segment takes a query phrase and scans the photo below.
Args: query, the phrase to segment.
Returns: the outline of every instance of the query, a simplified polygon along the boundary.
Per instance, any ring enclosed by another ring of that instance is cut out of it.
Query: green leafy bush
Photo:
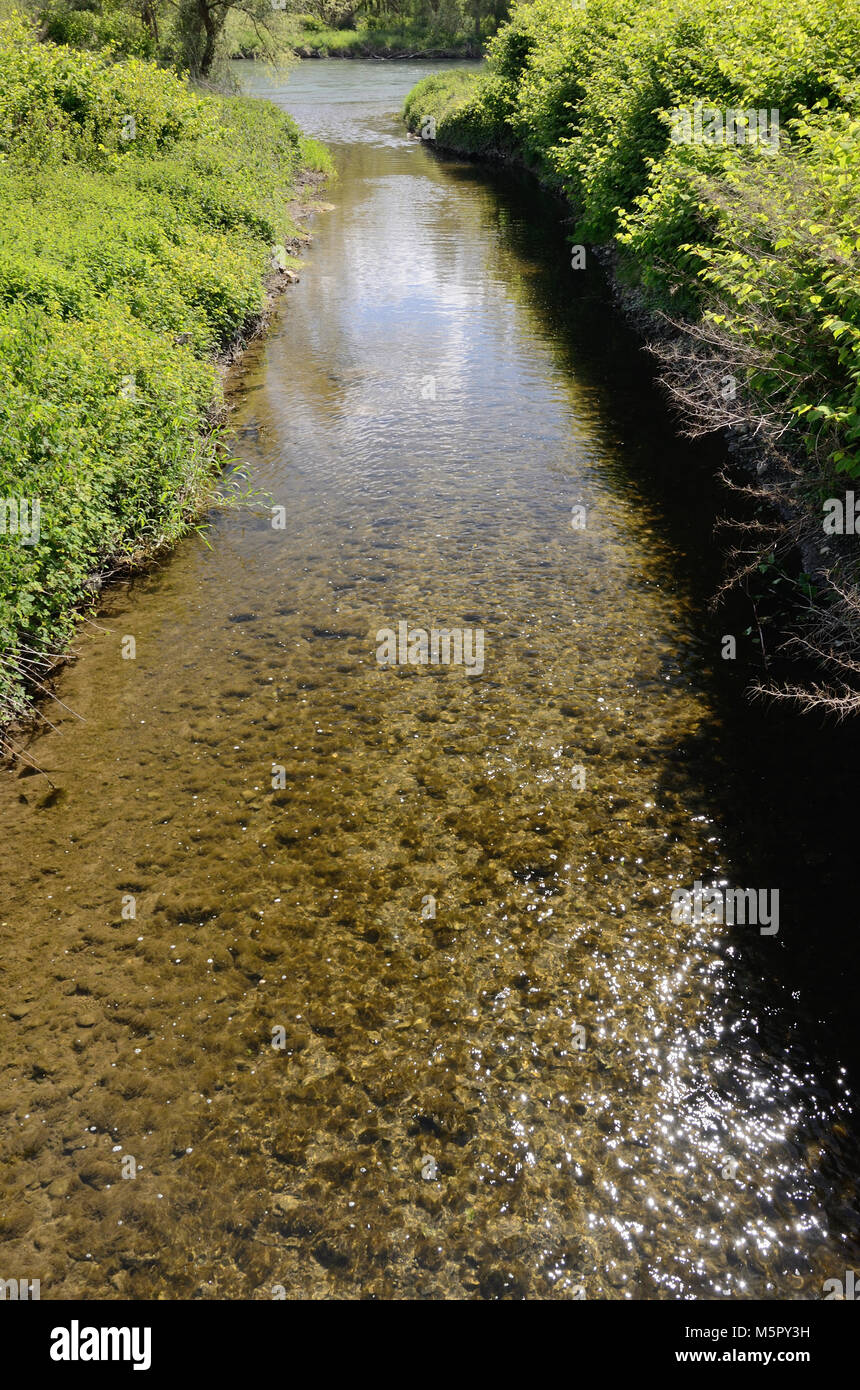
[[[220,346],[242,334],[263,308],[272,247],[294,236],[289,207],[297,173],[305,163],[324,169],[328,158],[320,146],[302,140],[293,120],[267,102],[194,96],[177,78],[137,58],[114,64],[106,56],[38,42],[33,29],[17,17],[0,25],[0,195],[5,227],[0,252],[0,500],[40,500],[40,543],[30,546],[6,524],[0,538],[0,699],[6,712],[21,706],[23,686],[13,657],[20,641],[37,650],[61,644],[73,625],[74,610],[101,568],[152,553],[181,534],[212,488],[219,460],[211,427],[220,394],[220,375],[212,357]]]
[[[99,9],[75,8],[65,0],[51,0],[42,13],[43,32],[46,38],[55,43],[96,51],[108,51],[115,57],[155,58],[156,54],[156,42],[138,14],[108,0],[104,0]]]
[[[860,477],[858,394],[860,175],[860,6],[856,0],[761,0],[754,6],[727,6],[720,0],[588,0],[538,0],[518,4],[489,47],[487,73],[464,81],[462,73],[438,74],[419,83],[407,100],[404,116],[413,131],[432,116],[439,146],[469,153],[513,153],[569,199],[579,217],[574,240],[615,241],[622,255],[621,270],[653,306],[707,327],[708,342],[734,363],[746,392],[792,427],[813,463],[811,487],[825,492],[835,469]],[[779,140],[774,152],[758,143],[686,144],[672,140],[672,112],[704,107],[778,112]]]

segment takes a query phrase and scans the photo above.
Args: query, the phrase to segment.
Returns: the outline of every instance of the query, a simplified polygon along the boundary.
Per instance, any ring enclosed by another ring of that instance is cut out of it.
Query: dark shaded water
[[[642,357],[612,312],[597,271],[572,272],[558,208],[518,178],[439,160],[407,138],[393,113],[426,65],[309,62],[280,86],[252,64],[239,65],[251,89],[281,101],[335,152],[341,179],[271,335],[244,360],[235,433],[255,483],[285,509],[284,529],[262,514],[216,517],[210,549],[193,539],[133,589],[116,591],[58,692],[87,722],[59,713],[58,726],[30,747],[57,786],[7,774],[0,795],[6,889],[0,938],[3,1276],[42,1279],[42,1296],[269,1298],[277,1284],[290,1295],[820,1298],[825,1280],[857,1263],[856,1128],[849,1088],[853,741],[742,703],[743,673],[720,660],[720,634],[739,632],[740,668],[752,648],[740,629],[713,623],[703,605],[714,580],[712,458],[677,441]],[[678,926],[670,918],[670,893],[697,880],[781,890],[781,927],[775,938],[749,927]],[[378,630],[393,626],[482,628],[485,668],[379,665]],[[137,659],[121,659],[121,637],[136,637]],[[584,530],[571,527],[572,507],[587,507]]]

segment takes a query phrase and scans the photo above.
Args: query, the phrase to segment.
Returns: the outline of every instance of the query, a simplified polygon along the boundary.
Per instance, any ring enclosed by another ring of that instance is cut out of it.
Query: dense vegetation
[[[195,80],[225,85],[224,59],[234,55],[237,45],[228,34],[228,27],[238,22],[239,32],[252,38],[255,51],[272,59],[289,52],[285,1],[265,0],[20,0],[43,26],[43,36],[55,42],[99,52],[109,52],[115,57],[143,57],[182,73],[189,72]]]
[[[179,79],[137,58],[115,64],[102,57],[39,41],[29,24],[13,18],[0,23],[0,194],[4,223],[0,263],[0,500],[41,504],[39,544],[30,544],[5,506],[0,546],[0,698],[5,716],[21,705],[24,673],[71,632],[74,606],[94,587],[99,571],[153,552],[182,533],[212,483],[218,455],[211,425],[221,389],[215,351],[248,330],[264,307],[273,246],[286,247],[295,235],[289,208],[300,169],[326,165],[326,152],[301,138],[293,122],[269,102],[194,96]]]
[[[419,54],[446,56],[479,56],[484,42],[508,15],[508,0],[17,0],[41,19],[45,35],[56,42],[97,50],[108,49],[117,56],[145,57],[208,80],[226,81],[225,58],[257,57],[282,61],[292,53],[311,56],[405,56]],[[10,0],[0,0],[1,10]]]
[[[283,0],[287,41],[294,51],[303,56],[359,57],[364,56],[395,57],[420,55],[480,57],[484,43],[508,16],[510,0]],[[232,56],[255,56],[265,51],[258,30],[241,11],[233,12],[226,33]]]
[[[652,335],[691,432],[727,427],[754,449],[758,469],[755,491],[776,505],[768,520],[763,512],[737,575],[773,567],[781,551],[799,543],[816,582],[816,600],[794,641],[834,676],[838,708],[860,708],[860,574],[854,540],[832,539],[822,559],[822,503],[860,475],[860,6],[857,0],[761,0],[754,6],[727,6],[720,0],[643,0],[635,9],[621,0],[536,0],[515,6],[511,20],[489,44],[487,73],[433,75],[412,90],[404,111],[410,127],[450,150],[520,159],[569,200],[576,217],[573,242],[613,244],[617,277],[637,306],[651,313]],[[768,113],[765,121],[738,120],[734,139],[721,138],[728,111]],[[798,589],[809,603],[810,578],[802,574]]]
[[[289,48],[300,57],[381,57],[392,58],[418,56],[448,58],[482,56],[484,39],[496,30],[497,24],[493,17],[481,14],[476,25],[460,0],[448,0],[437,6],[423,0],[414,6],[412,14],[380,9],[378,13],[363,5],[347,15],[345,21],[323,18],[320,14],[300,13],[289,16],[283,32],[284,39]],[[238,12],[227,23],[226,44],[230,57],[266,57],[266,45],[255,26]]]

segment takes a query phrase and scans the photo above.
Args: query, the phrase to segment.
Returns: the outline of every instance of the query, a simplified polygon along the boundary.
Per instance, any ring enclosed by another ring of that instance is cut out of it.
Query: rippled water
[[[287,523],[227,512],[147,578],[113,593],[58,690],[68,707],[29,752],[52,778],[6,774],[0,793],[5,875],[0,960],[3,1131],[0,1276],[41,1278],[43,1296],[270,1298],[277,1284],[291,1297],[814,1297],[858,1257],[856,1121],[849,1092],[851,961],[842,896],[850,879],[833,870],[832,797],[852,789],[853,745],[746,706],[703,602],[714,576],[710,458],[677,440],[637,348],[611,310],[598,272],[572,272],[559,209],[519,178],[433,157],[394,118],[405,91],[433,65],[308,62],[284,80],[239,64],[250,90],[270,94],[334,149],[340,173],[302,273],[266,341],[248,353],[237,381],[236,451]],[[781,931],[671,924],[669,893],[696,880],[781,889]],[[484,630],[484,668],[378,665],[377,631],[396,624]],[[570,525],[575,505],[588,508],[584,531]]]

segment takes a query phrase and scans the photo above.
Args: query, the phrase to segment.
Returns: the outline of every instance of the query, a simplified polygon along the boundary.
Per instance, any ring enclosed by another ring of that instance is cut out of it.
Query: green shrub
[[[88,9],[75,9],[63,0],[52,0],[41,14],[45,37],[54,43],[97,51],[108,51],[115,57],[155,58],[156,53],[155,40],[138,15],[128,10],[103,4],[100,12]]]
[[[17,17],[0,25],[0,195],[5,227],[0,252],[0,499],[40,499],[40,544],[24,545],[20,535],[0,533],[0,646],[6,654],[0,677],[0,699],[7,713],[21,704],[24,689],[9,656],[21,639],[38,650],[61,643],[72,628],[74,610],[102,567],[149,554],[181,535],[214,485],[219,458],[211,426],[221,391],[214,351],[243,333],[263,307],[273,244],[287,243],[295,232],[288,207],[302,161],[325,170],[329,160],[321,146],[303,140],[290,117],[265,101],[196,97],[175,77],[137,58],[114,64],[105,56],[39,42],[29,26]]]
[[[638,283],[649,304],[704,326],[729,360],[736,358],[742,383],[770,414],[781,414],[815,462],[815,487],[822,490],[835,469],[860,477],[858,386],[860,322],[860,141],[858,135],[860,60],[860,6],[856,0],[759,0],[755,6],[728,6],[718,0],[644,0],[634,8],[621,0],[538,0],[518,4],[489,47],[487,73],[465,83],[459,73],[436,74],[409,93],[404,114],[411,129],[433,116],[439,146],[476,154],[492,149],[512,153],[568,197],[578,217],[574,240],[617,241],[623,275]],[[781,138],[775,153],[754,144],[682,144],[671,140],[672,112],[699,103],[711,108],[777,111]]]

